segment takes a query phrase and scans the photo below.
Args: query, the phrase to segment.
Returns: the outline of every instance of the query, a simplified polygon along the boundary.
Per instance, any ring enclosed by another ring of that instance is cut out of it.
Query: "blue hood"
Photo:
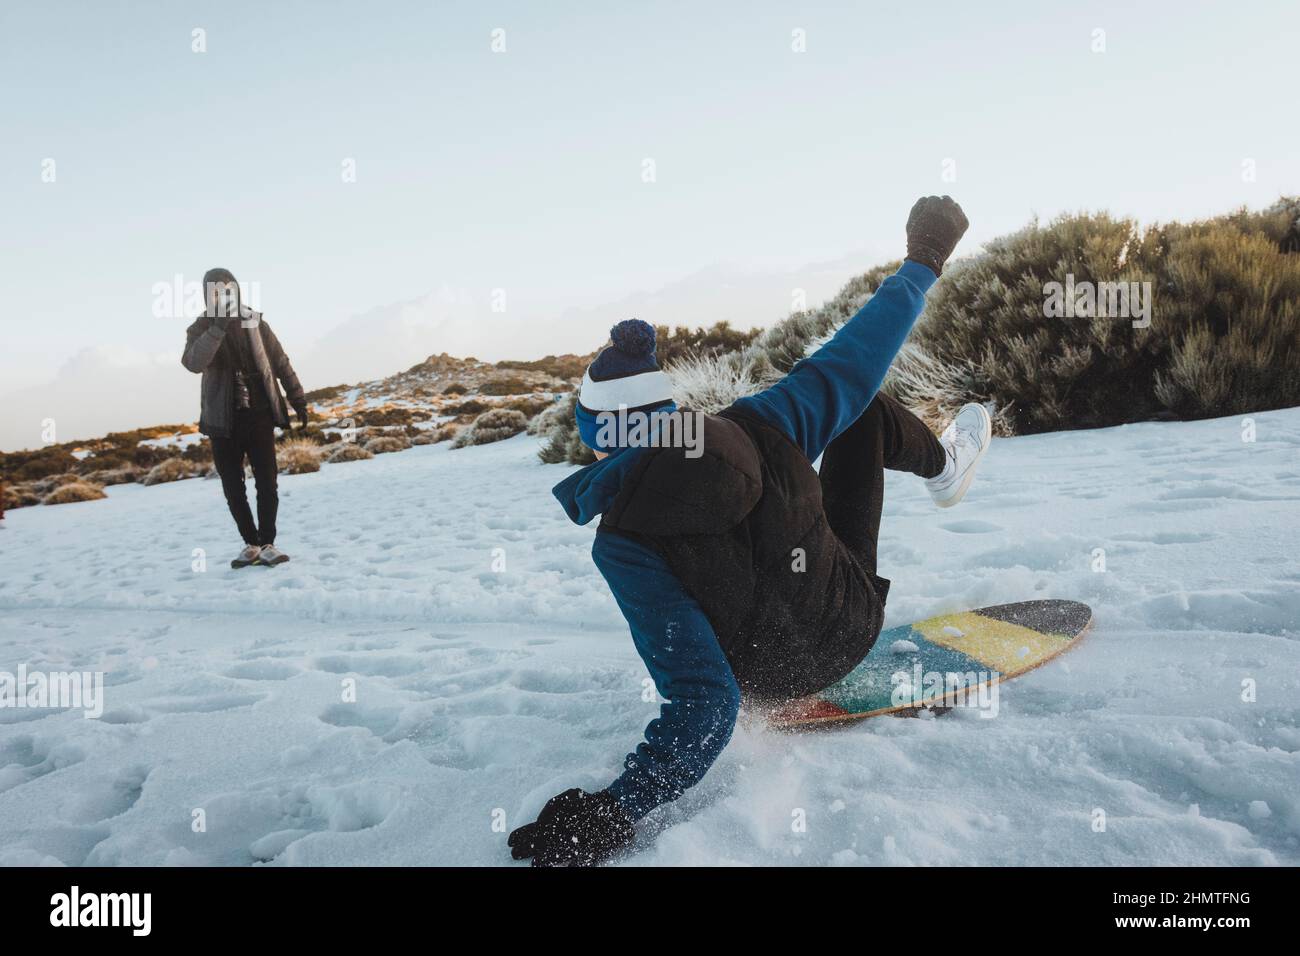
[[[624,480],[644,449],[636,448],[622,448],[607,457],[584,467],[554,486],[552,492],[574,523],[584,525],[603,513],[612,503],[622,486]]]

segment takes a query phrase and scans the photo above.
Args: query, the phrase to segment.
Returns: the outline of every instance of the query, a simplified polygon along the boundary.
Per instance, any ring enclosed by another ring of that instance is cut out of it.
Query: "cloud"
[[[0,448],[13,449],[38,448],[42,443],[43,421],[53,418],[56,442],[99,437],[107,432],[155,424],[196,421],[199,403],[198,378],[180,366],[180,353],[149,353],[113,345],[81,349],[61,367],[52,381],[15,390],[0,397],[5,412],[0,422]]]

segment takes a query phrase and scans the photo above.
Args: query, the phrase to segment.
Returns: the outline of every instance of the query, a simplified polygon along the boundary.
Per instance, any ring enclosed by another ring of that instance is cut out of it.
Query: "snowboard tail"
[[[849,721],[888,714],[909,715],[924,710],[943,711],[986,695],[991,686],[1028,672],[1073,647],[1092,624],[1092,610],[1085,604],[1067,600],[1037,600],[988,607],[939,616],[883,631],[866,657],[844,679],[814,694],[760,710],[768,724],[783,729]]]

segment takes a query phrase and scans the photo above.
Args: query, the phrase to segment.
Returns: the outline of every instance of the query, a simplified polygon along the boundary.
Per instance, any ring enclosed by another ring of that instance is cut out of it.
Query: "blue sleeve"
[[[736,401],[735,407],[748,409],[784,432],[802,449],[810,462],[816,459],[835,437],[856,421],[877,393],[892,362],[924,306],[925,294],[938,277],[926,266],[909,260],[893,275],[886,279],[867,303],[814,354],[798,362],[781,381],[760,393]]]
[[[699,605],[688,595],[659,554],[619,534],[597,533],[592,555],[629,624],[633,639],[660,696],[667,701],[646,728],[645,741],[626,757],[622,775],[608,788],[633,819],[638,819],[662,803],[674,800],[702,778],[730,739],[740,705],[740,690],[711,626]]]

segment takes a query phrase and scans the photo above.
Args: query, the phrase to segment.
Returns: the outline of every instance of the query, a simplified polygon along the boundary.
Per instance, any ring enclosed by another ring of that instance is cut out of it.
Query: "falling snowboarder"
[[[788,700],[822,689],[845,675],[868,653],[881,629],[889,582],[875,573],[885,468],[921,476],[938,506],[951,507],[964,496],[992,436],[989,415],[980,405],[965,405],[939,438],[898,402],[878,392],[886,372],[924,306],[924,297],[969,224],[959,205],[946,196],[922,198],[907,219],[907,260],[836,335],[777,384],[704,419],[702,441],[693,455],[681,448],[609,444],[609,438],[638,432],[609,426],[611,418],[673,411],[671,382],[656,364],[654,328],[636,319],[620,322],[583,377],[577,410],[578,432],[600,459],[558,484],[553,491],[574,523],[584,524],[602,515],[591,554],[629,625],[636,646],[665,704],[615,782],[596,794],[572,788],[546,802],[537,820],[510,833],[512,856],[540,865],[592,865],[631,843],[636,820],[698,783],[730,739],[742,698]]]
[[[308,422],[308,409],[304,391],[279,341],[261,315],[241,302],[238,282],[227,269],[211,269],[204,276],[205,311],[188,329],[182,364],[193,373],[202,373],[200,431],[210,438],[213,459],[231,513],[245,544],[231,564],[235,569],[254,564],[273,566],[289,560],[289,556],[275,546],[278,503],[275,427],[289,430],[288,406],[292,406],[304,428]],[[254,474],[257,500],[256,524],[246,496],[244,465],[246,456]],[[280,383],[288,393],[288,403],[280,390]]]

